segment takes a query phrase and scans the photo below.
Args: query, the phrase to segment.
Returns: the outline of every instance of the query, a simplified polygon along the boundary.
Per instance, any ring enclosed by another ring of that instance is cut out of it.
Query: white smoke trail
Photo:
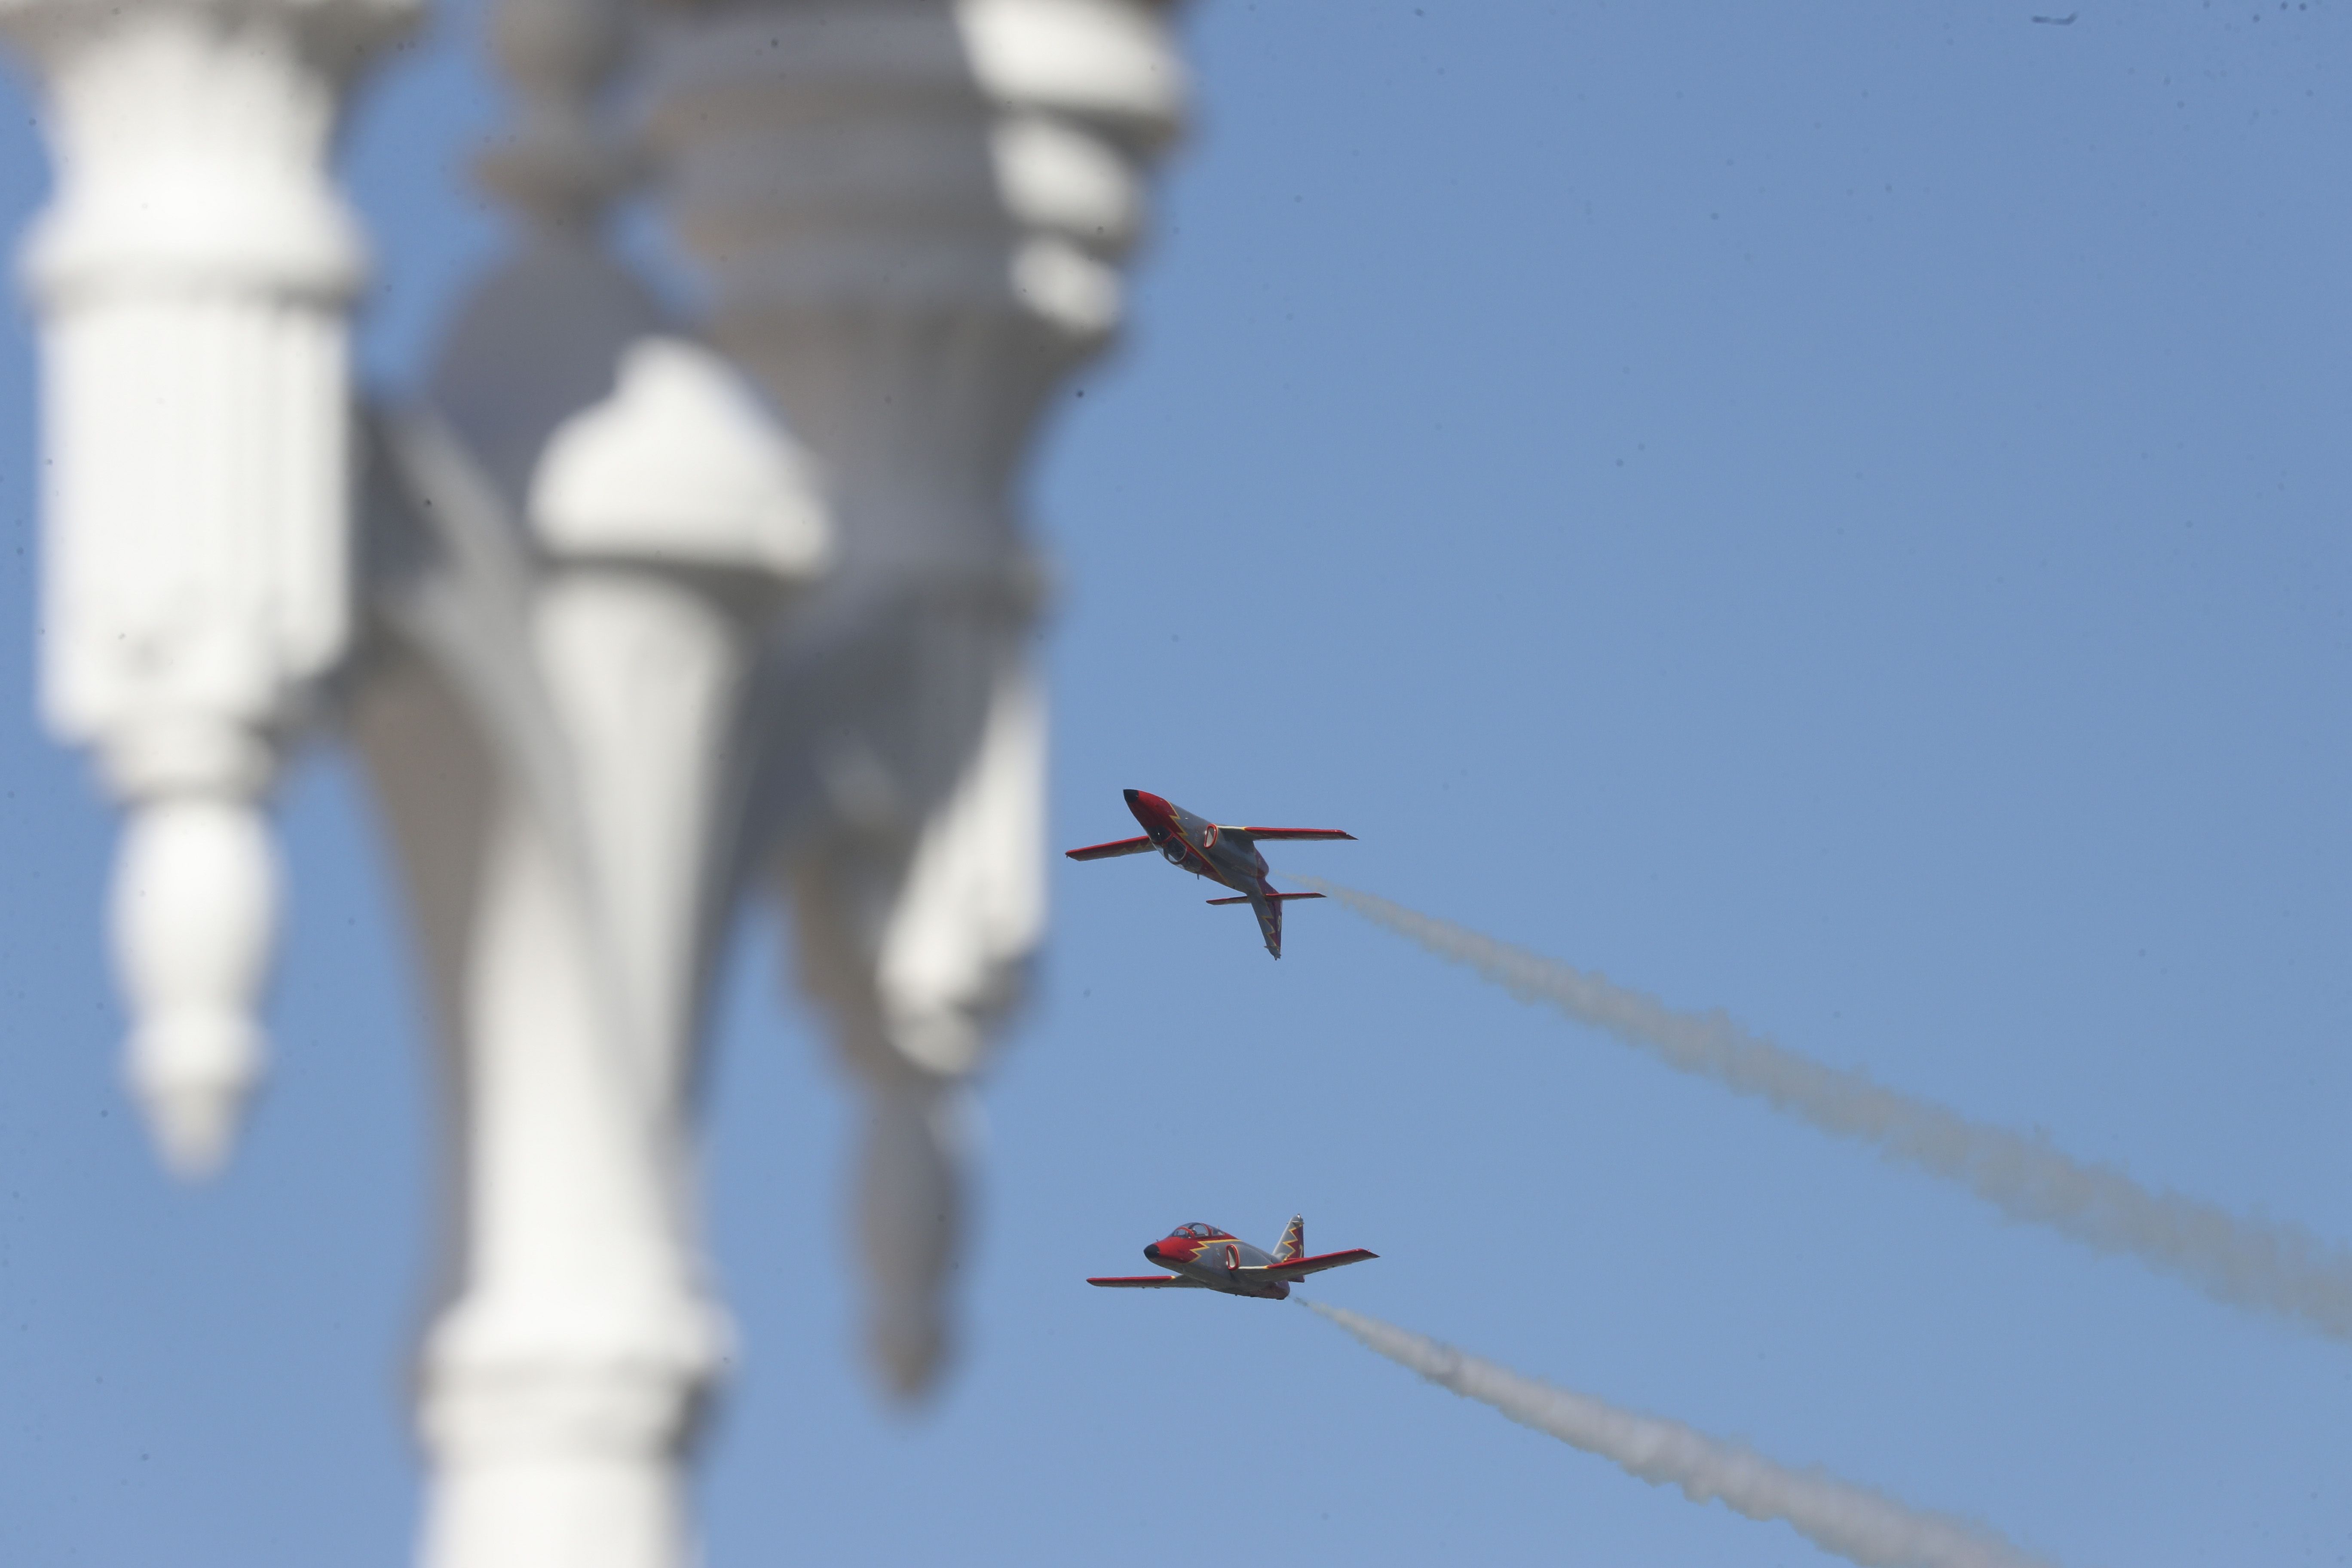
[[[1633,1476],[1655,1485],[1675,1485],[1695,1503],[1718,1500],[1748,1519],[1783,1521],[1824,1550],[1867,1568],[2047,1568],[2044,1560],[2028,1555],[1988,1531],[1950,1516],[1919,1510],[1875,1490],[1833,1479],[1818,1468],[1790,1469],[1740,1446],[1717,1440],[1678,1422],[1633,1412],[1522,1375],[1369,1317],[1315,1302],[1304,1303],[1378,1352],[1462,1396],[1485,1404],[1510,1419],[1612,1461]]]
[[[1870,1143],[1884,1155],[1962,1184],[2013,1218],[2042,1225],[2101,1251],[2130,1254],[2229,1304],[2274,1312],[2336,1339],[2352,1341],[2352,1252],[2292,1226],[2263,1224],[2174,1193],[2153,1193],[2112,1166],[2078,1163],[2040,1138],[1969,1121],[1954,1112],[1875,1084],[1864,1073],[1826,1067],[1739,1028],[1719,1011],[1688,1014],[1583,971],[1377,897],[1307,877],[1294,877],[1441,956],[1462,963],[1525,1000],[1546,1003],[1575,1020],[1601,1029],[1683,1071],[1710,1078],[1834,1134]]]

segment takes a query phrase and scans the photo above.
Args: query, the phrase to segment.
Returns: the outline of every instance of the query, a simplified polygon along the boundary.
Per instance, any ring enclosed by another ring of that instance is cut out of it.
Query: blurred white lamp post
[[[25,254],[47,361],[47,698],[58,733],[92,748],[131,815],[118,885],[116,941],[135,1019],[131,1073],[175,1166],[215,1163],[260,1059],[255,1010],[269,947],[275,878],[257,805],[283,744],[329,688],[378,788],[427,958],[458,1124],[451,1292],[424,1347],[422,1424],[436,1473],[422,1550],[432,1568],[669,1568],[691,1558],[680,1465],[729,1330],[707,1290],[695,1234],[686,1095],[712,957],[745,890],[789,889],[806,989],[826,1005],[870,1104],[857,1202],[877,1364],[902,1395],[931,1384],[950,1338],[944,1279],[957,1246],[967,1088],[1043,929],[1043,702],[1025,650],[1039,593],[1011,495],[1038,413],[1059,377],[1108,340],[1120,315],[1117,262],[1139,229],[1144,166],[1176,127],[1182,89],[1161,6],[1140,0],[784,0],[635,18],[615,0],[495,0],[492,32],[521,111],[482,174],[519,218],[519,244],[461,304],[424,395],[371,416],[362,527],[354,527],[343,317],[361,279],[360,247],[325,172],[337,97],[365,52],[415,19],[400,0],[0,0],[0,18],[43,72],[61,182]],[[669,320],[605,245],[604,210],[642,179],[714,285],[709,347]],[[645,157],[610,105],[637,63],[656,158]]]

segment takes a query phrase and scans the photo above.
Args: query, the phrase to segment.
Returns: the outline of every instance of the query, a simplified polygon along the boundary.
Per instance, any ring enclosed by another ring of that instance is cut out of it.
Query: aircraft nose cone
[[[1143,1254],[1147,1259],[1155,1263],[1162,1260],[1163,1256],[1157,1243],[1147,1244],[1143,1250]]]

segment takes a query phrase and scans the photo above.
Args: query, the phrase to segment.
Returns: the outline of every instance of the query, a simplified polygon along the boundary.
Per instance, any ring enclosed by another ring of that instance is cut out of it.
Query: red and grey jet
[[[1267,951],[1277,960],[1281,956],[1282,905],[1290,900],[1322,898],[1320,893],[1276,893],[1268,880],[1269,866],[1255,846],[1269,840],[1352,840],[1355,836],[1340,830],[1217,826],[1149,792],[1130,788],[1123,792],[1129,809],[1146,831],[1144,836],[1073,849],[1065,853],[1073,860],[1093,860],[1157,850],[1168,862],[1234,889],[1241,897],[1208,900],[1212,905],[1250,904],[1256,916]]]
[[[1146,1259],[1170,1272],[1154,1276],[1090,1278],[1087,1282],[1097,1287],[1130,1289],[1207,1289],[1241,1296],[1277,1300],[1286,1299],[1291,1285],[1316,1272],[1375,1258],[1375,1253],[1359,1248],[1310,1257],[1304,1255],[1303,1216],[1294,1215],[1276,1252],[1271,1256],[1222,1230],[1203,1224],[1186,1224],[1142,1249]]]

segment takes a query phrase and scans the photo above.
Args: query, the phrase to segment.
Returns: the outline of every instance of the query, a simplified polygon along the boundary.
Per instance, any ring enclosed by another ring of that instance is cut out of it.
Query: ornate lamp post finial
[[[127,1073],[174,1169],[200,1173],[221,1161],[264,1054],[256,1007],[274,937],[277,873],[259,804],[315,684],[345,650],[349,625],[346,310],[363,277],[363,250],[326,166],[341,91],[362,60],[415,20],[419,0],[11,1],[0,6],[0,28],[39,69],[58,188],[23,247],[23,273],[40,319],[45,431],[43,697],[50,727],[98,753],[103,780],[130,813],[114,890],[115,950],[132,1021]]]

